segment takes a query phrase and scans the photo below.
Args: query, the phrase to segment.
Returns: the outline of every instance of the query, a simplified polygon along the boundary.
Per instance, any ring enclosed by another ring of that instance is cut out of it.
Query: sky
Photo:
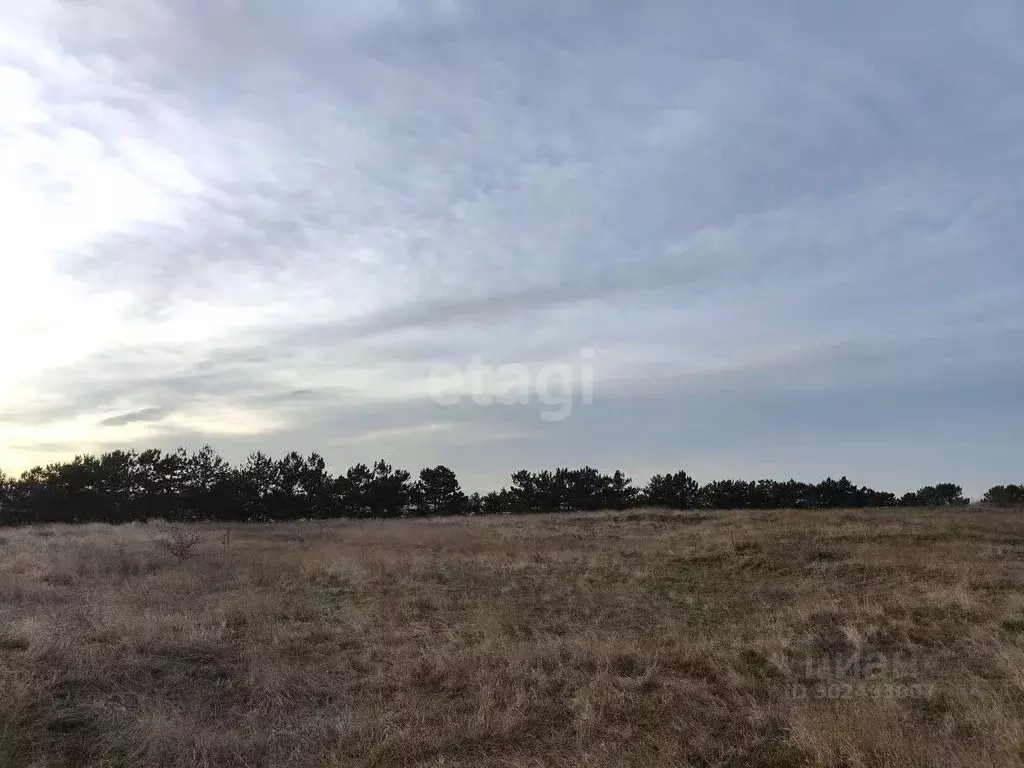
[[[976,496],[995,483],[1024,482],[1024,46],[1024,8],[1017,0],[824,3],[550,0],[0,0],[0,467],[10,473],[89,451],[211,444],[234,462],[253,452],[319,451],[335,471],[382,457],[409,470],[446,463],[470,490],[499,487],[514,470],[588,465],[625,470],[642,482],[653,473],[685,469],[701,481],[730,477],[817,480],[829,475],[896,492],[953,480]]]

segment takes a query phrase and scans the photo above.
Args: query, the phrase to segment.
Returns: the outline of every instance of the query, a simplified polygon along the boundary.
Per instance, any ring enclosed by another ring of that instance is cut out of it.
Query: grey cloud
[[[149,407],[106,418],[100,421],[98,425],[106,427],[122,426],[133,423],[143,423],[160,421],[169,414],[169,409],[157,407]]]
[[[927,421],[948,412],[959,430],[1015,413],[1024,275],[1019,261],[1023,106],[1014,96],[1024,65],[1018,42],[1024,21],[1013,2],[838,6],[802,1],[782,10],[671,3],[302,2],[249,4],[146,1],[59,5],[61,48],[79,75],[57,78],[42,56],[15,64],[40,79],[53,120],[88,133],[104,147],[105,166],[144,176],[166,195],[168,210],[120,225],[60,255],[61,272],[97,292],[126,291],[136,303],[126,319],[144,328],[179,321],[197,306],[211,308],[205,341],[126,348],[36,376],[34,392],[0,419],[25,426],[120,409],[131,414],[154,402],[174,414],[198,399],[278,411],[284,427],[257,438],[225,437],[232,449],[334,445],[336,461],[379,444],[412,461],[431,446],[400,433],[439,423],[455,425],[429,438],[439,454],[483,478],[509,462],[638,457],[635,472],[683,460],[757,465],[750,453],[793,438],[842,453],[844,435],[908,445],[937,434]],[[606,404],[580,411],[564,424],[544,427],[531,409],[442,409],[418,399],[388,403],[359,388],[317,383],[320,374],[375,373],[392,382],[414,381],[438,362],[459,363],[480,352],[496,362],[567,360],[585,346],[598,349]],[[122,145],[129,135],[188,177],[153,168]],[[484,453],[458,441],[523,432],[529,436],[491,443]],[[810,453],[783,445],[794,466],[815,466]],[[851,452],[859,466],[884,469],[870,454]],[[60,182],[64,169],[46,167],[39,177]],[[252,311],[251,323],[215,325]]]

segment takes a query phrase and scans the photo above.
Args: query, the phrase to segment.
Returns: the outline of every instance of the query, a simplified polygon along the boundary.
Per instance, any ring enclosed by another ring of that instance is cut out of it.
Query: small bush
[[[164,530],[153,542],[158,549],[175,557],[179,562],[183,562],[194,556],[197,552],[198,547],[202,544],[203,538],[199,533],[179,525],[167,525]]]

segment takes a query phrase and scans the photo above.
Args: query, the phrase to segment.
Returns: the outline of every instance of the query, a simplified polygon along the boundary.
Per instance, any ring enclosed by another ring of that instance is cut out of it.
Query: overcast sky
[[[253,450],[321,452],[335,470],[383,456],[403,467],[448,463],[471,489],[502,485],[514,469],[567,465],[625,469],[638,478],[684,467],[702,481],[723,477],[819,479],[830,474],[895,491],[953,479],[975,495],[996,482],[1024,482],[1024,8],[1018,0],[822,3],[549,0],[0,0],[0,328],[0,467],[10,472],[88,451],[211,443],[234,461]],[[474,359],[491,372],[473,384]]]

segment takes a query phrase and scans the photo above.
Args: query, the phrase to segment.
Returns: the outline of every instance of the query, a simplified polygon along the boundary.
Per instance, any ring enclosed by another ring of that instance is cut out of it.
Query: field
[[[1007,766],[1024,764],[1024,515],[1019,511],[973,510],[681,513],[652,510],[601,514],[417,521],[307,523],[178,529],[199,542],[176,549],[165,525],[38,527],[0,530],[0,767],[47,766],[273,766],[431,766],[487,768],[501,766]]]

